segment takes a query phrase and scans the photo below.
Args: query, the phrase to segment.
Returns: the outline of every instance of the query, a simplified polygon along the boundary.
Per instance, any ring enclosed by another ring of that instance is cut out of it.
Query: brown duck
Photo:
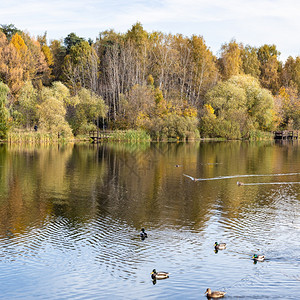
[[[209,289],[208,287],[205,293],[206,295],[207,293],[207,298],[220,298],[224,297],[226,293],[222,291],[211,291],[210,287]]]

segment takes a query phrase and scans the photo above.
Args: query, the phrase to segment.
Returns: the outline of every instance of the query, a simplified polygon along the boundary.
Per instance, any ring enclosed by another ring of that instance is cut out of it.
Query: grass
[[[38,131],[38,132],[33,131],[15,130],[10,132],[9,131],[7,138],[8,143],[23,143],[44,144],[48,144],[60,142],[65,142],[67,141],[64,137],[58,136],[58,134],[43,132]]]
[[[116,141],[127,141],[134,142],[147,141],[151,141],[151,138],[149,134],[142,130],[116,130],[110,134],[110,136],[109,140]]]

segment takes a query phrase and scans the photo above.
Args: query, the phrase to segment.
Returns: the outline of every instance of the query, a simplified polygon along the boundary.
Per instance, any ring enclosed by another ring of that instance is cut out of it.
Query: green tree
[[[248,115],[253,123],[255,128],[264,131],[273,129],[274,113],[274,99],[272,95],[269,90],[262,88],[258,80],[250,76],[244,76],[235,76],[230,79],[229,82],[244,89],[246,94],[246,107]]]
[[[70,51],[72,47],[84,41],[84,38],[79,37],[74,33],[70,33],[64,40],[64,42],[66,49],[67,54],[69,54]]]
[[[8,86],[6,85],[2,82],[0,82],[0,139],[5,139],[7,136],[7,132],[9,128],[9,115],[8,111],[6,107],[9,90]]]
[[[212,121],[215,127],[214,134],[221,137],[232,138],[249,137],[252,130],[268,130],[272,129],[274,118],[274,100],[270,92],[262,88],[261,87],[257,79],[248,75],[240,75],[232,77],[227,81],[219,83],[206,94],[206,101],[207,107],[211,107],[215,118],[210,114],[203,112],[200,127],[209,129],[209,132],[203,132],[204,135],[207,134],[211,135],[211,127],[208,121]]]
[[[77,95],[73,97],[72,104],[68,106],[68,121],[70,124],[74,135],[87,133],[87,131],[96,129],[96,124],[99,124],[99,118],[105,118],[108,110],[108,108],[105,104],[102,98],[89,90],[83,88],[79,91]]]
[[[50,88],[44,87],[40,92],[39,98],[41,103],[38,107],[39,125],[42,131],[48,132],[54,134],[60,134],[61,136],[68,137],[72,137],[72,131],[66,119],[66,107],[69,102],[69,91],[61,82],[56,82]]]
[[[34,126],[38,121],[37,108],[38,103],[37,102],[37,92],[30,81],[29,81],[24,84],[25,85],[21,88],[18,100],[19,106],[18,104],[17,110],[21,113],[22,119],[22,125],[29,129],[29,128]]]
[[[16,28],[15,25],[11,24],[1,24],[0,27],[0,31],[2,31],[6,36],[7,40],[9,40],[10,42],[11,39],[16,33],[21,34],[22,32],[22,31]]]

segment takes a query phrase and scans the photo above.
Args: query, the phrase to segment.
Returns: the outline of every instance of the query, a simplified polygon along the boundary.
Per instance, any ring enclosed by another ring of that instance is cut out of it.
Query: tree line
[[[96,127],[116,129],[142,129],[148,132],[154,139],[175,138],[181,139],[203,137],[248,138],[258,132],[289,128],[300,129],[300,57],[289,57],[284,64],[279,59],[280,54],[275,45],[265,45],[254,47],[232,40],[221,47],[219,57],[215,56],[200,35],[185,36],[145,31],[140,23],[136,23],[125,33],[118,33],[113,30],[101,31],[95,41],[82,38],[73,33],[61,40],[51,40],[48,44],[46,32],[43,36],[33,37],[28,33],[18,29],[13,24],[0,26],[0,137],[5,138],[7,131],[17,128],[33,128],[36,124],[39,129],[49,132],[61,132],[66,136],[83,134]]]

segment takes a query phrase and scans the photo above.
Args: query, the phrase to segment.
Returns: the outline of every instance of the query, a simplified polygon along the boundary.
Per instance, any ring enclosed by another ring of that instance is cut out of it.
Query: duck
[[[143,239],[147,238],[148,237],[146,231],[145,233],[145,229],[143,228],[142,228],[140,233],[140,237]]]
[[[217,242],[216,241],[214,245],[216,251],[217,250],[222,250],[226,249],[226,243],[220,243],[220,244]]]
[[[226,292],[220,291],[211,291],[210,287],[209,289],[208,287],[205,293],[206,295],[207,293],[207,298],[221,298],[225,296]]]
[[[152,269],[154,270],[151,273],[151,277],[153,280],[157,280],[169,278],[170,273],[166,272],[161,272],[163,271],[157,272],[156,269]]]
[[[256,261],[264,261],[265,260],[265,256],[264,255],[260,255],[254,254],[252,257],[253,260]]]
[[[237,181],[237,185],[240,186],[244,185],[244,183],[239,181]]]

